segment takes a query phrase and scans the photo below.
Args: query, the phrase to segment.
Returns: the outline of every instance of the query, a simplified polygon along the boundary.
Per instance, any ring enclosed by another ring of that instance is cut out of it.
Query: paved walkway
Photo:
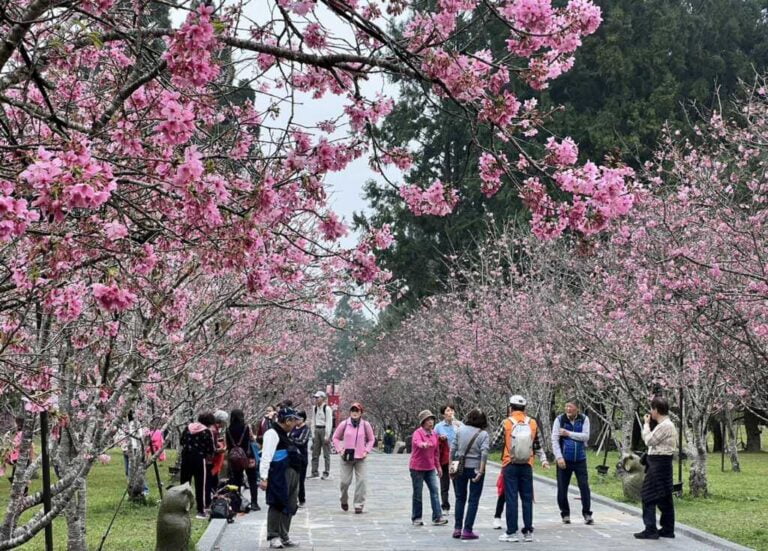
[[[491,527],[496,500],[495,483],[499,468],[489,465],[475,529],[481,534],[480,540],[464,542],[452,539],[453,516],[447,526],[434,527],[428,524],[422,527],[413,527],[410,522],[411,485],[408,467],[408,455],[372,454],[368,459],[368,497],[365,514],[344,513],[339,506],[338,481],[338,456],[333,455],[331,480],[324,481],[315,479],[307,481],[307,508],[300,509],[292,524],[291,538],[300,544],[300,549],[323,551],[395,550],[399,551],[461,549],[494,550],[523,545],[530,550],[568,549],[581,551],[638,550],[706,550],[715,548],[679,534],[675,540],[641,541],[633,539],[632,533],[642,528],[640,519],[605,505],[593,503],[595,524],[587,527],[574,515],[575,523],[568,526],[560,524],[554,487],[540,482],[535,483],[536,503],[534,507],[534,543],[501,543],[496,540],[502,532]],[[266,548],[266,509],[239,517],[234,524],[228,525],[217,547],[221,551],[250,551]],[[428,491],[424,488],[425,519],[430,518]],[[571,495],[571,510],[579,510],[579,500]]]

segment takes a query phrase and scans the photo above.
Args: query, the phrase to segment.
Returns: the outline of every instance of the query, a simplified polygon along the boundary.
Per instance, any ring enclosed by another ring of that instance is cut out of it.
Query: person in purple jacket
[[[332,437],[334,447],[342,459],[340,467],[341,473],[340,489],[341,493],[341,508],[345,511],[349,510],[348,497],[348,490],[352,482],[353,474],[355,478],[354,505],[356,515],[363,513],[366,496],[366,468],[365,459],[374,446],[375,437],[370,423],[362,419],[363,407],[361,403],[355,402],[350,405],[349,417],[338,425]]]
[[[442,516],[438,478],[442,475],[439,457],[439,441],[438,436],[434,431],[436,417],[428,410],[424,410],[419,413],[419,427],[412,435],[412,452],[409,465],[413,487],[412,510],[412,525],[417,526],[423,526],[422,515],[422,495],[423,485],[425,482],[429,490],[432,512],[432,525],[445,525],[449,521]]]

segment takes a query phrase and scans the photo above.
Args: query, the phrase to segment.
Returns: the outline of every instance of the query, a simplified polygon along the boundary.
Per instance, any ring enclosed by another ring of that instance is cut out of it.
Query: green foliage
[[[97,549],[126,487],[126,481],[123,469],[123,458],[120,449],[110,453],[111,461],[107,465],[96,464],[89,475],[87,489],[87,540],[89,549]],[[147,472],[151,505],[138,505],[124,501],[104,546],[105,551],[130,551],[155,549],[155,526],[159,505],[155,502],[159,499],[153,469]],[[55,551],[67,551],[66,541],[67,529],[65,519],[63,514],[55,519],[53,525]],[[194,508],[192,512],[192,533],[190,550],[194,550],[194,545],[204,532],[208,522],[194,519]],[[18,548],[25,551],[41,551],[45,550],[44,533],[40,532],[33,540]],[[7,506],[10,485],[6,476],[0,479],[0,509]],[[160,471],[163,482],[167,484],[168,466],[175,463],[175,451],[168,451],[168,461],[161,464]],[[31,492],[41,491],[41,479],[33,481]],[[29,520],[36,510],[24,514],[21,520]]]
[[[335,322],[343,325],[343,329],[339,331],[333,346],[333,366],[329,369],[320,373],[319,377],[322,382],[339,381],[343,379],[347,372],[350,364],[356,356],[359,344],[367,337],[374,327],[374,322],[358,310],[354,310],[350,305],[350,300],[348,296],[344,296],[339,302],[334,313]]]
[[[543,108],[564,105],[547,125],[544,135],[572,136],[580,145],[582,159],[601,160],[608,155],[638,166],[651,155],[665,120],[682,129],[688,118],[696,119],[696,109],[711,107],[719,94],[725,100],[737,90],[739,79],[749,80],[768,67],[768,0],[596,0],[603,10],[604,25],[577,50],[575,68],[552,83],[551,89],[538,95]],[[402,83],[400,100],[380,131],[380,141],[390,146],[408,146],[419,151],[407,182],[428,185],[437,177],[459,189],[463,200],[453,215],[444,218],[412,216],[393,187],[369,182],[364,189],[373,213],[369,217],[355,216],[356,227],[391,223],[396,242],[382,257],[382,264],[408,287],[383,319],[394,323],[425,297],[439,292],[450,269],[451,258],[474,248],[488,223],[499,224],[513,217],[526,217],[513,185],[507,185],[491,200],[480,194],[476,162],[478,153],[471,130],[459,108],[447,102],[432,104],[417,85]],[[491,22],[463,45],[472,51],[487,48],[502,50],[504,33]],[[495,137],[480,133],[476,140],[486,145]],[[523,100],[531,95],[525,86],[515,87]]]

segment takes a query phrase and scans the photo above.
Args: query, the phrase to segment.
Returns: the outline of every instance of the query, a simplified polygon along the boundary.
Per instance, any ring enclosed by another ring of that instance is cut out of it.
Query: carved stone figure
[[[156,551],[187,551],[191,534],[191,521],[189,513],[194,503],[194,495],[189,483],[167,489],[159,508],[156,531]]]

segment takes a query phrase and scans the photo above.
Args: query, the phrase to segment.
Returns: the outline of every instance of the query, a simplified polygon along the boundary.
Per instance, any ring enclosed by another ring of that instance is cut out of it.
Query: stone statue
[[[621,476],[623,487],[623,491],[625,498],[635,501],[641,501],[641,493],[645,472],[645,467],[640,463],[640,459],[637,455],[630,453],[622,456],[617,467],[617,473],[622,473]]]
[[[189,483],[172,487],[167,490],[160,505],[156,528],[156,551],[187,551],[191,534],[191,521],[189,513],[194,503],[194,495]]]

